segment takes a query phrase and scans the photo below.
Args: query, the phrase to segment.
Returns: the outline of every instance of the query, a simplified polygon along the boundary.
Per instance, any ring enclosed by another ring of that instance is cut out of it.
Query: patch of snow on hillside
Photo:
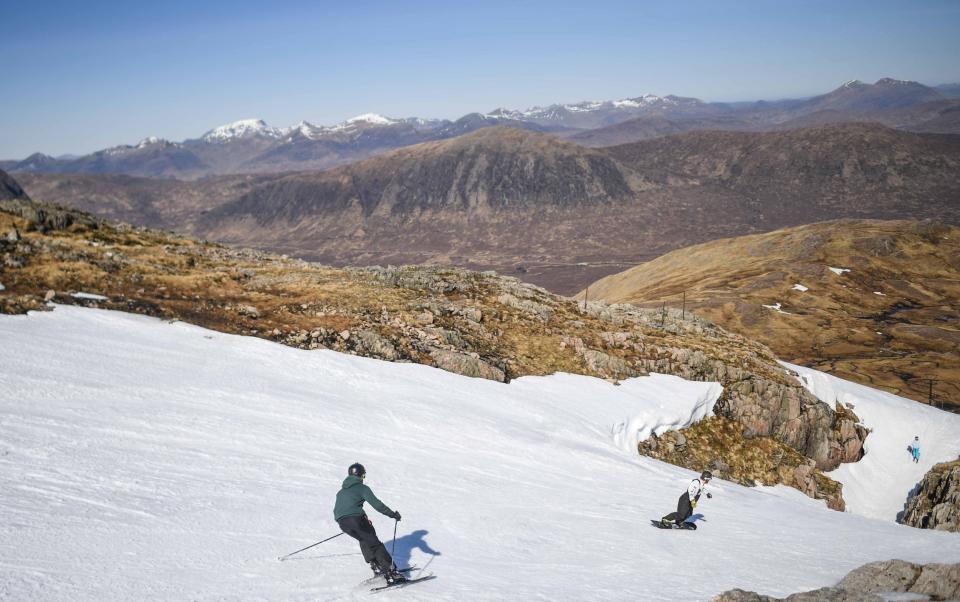
[[[11,600],[269,600],[302,601],[367,598],[369,571],[353,541],[343,536],[279,563],[278,557],[340,532],[332,518],[333,500],[349,464],[360,460],[368,469],[367,482],[382,500],[404,515],[397,527],[396,561],[416,564],[439,577],[396,594],[409,601],[580,600],[704,600],[735,586],[777,596],[831,584],[860,564],[893,556],[916,562],[960,562],[960,539],[954,534],[913,529],[835,511],[786,487],[745,488],[716,478],[709,488],[715,495],[697,505],[697,533],[654,530],[648,521],[671,511],[695,472],[640,456],[617,440],[618,424],[641,433],[707,413],[717,386],[660,375],[630,379],[617,386],[599,379],[562,374],[520,378],[508,384],[464,377],[417,364],[390,363],[323,350],[309,351],[130,314],[57,305],[53,311],[1,317],[0,376],[0,591]],[[370,517],[388,547],[395,523],[371,510]]]
[[[844,464],[827,475],[843,484],[843,493],[848,512],[889,521],[895,520],[904,507],[908,495],[935,463],[958,459],[960,452],[960,415],[949,413],[909,399],[846,381],[815,370],[784,363],[786,367],[800,374],[801,382],[809,391],[833,408],[835,403],[850,403],[863,424],[872,430],[865,440],[865,457],[856,463]],[[920,463],[915,465],[906,449],[915,436],[919,436],[921,447]]]
[[[780,302],[770,305],[766,304],[762,304],[762,307],[770,309],[782,314],[790,315],[790,312],[785,312],[787,311],[782,310],[782,306]]]
[[[842,275],[844,273],[849,272],[852,270],[843,268],[828,267],[828,269],[838,275]]]
[[[108,300],[108,297],[102,295],[84,292],[75,292],[70,295],[74,298],[88,300],[103,301]]]
[[[886,296],[883,292],[879,291],[874,291],[874,294],[880,296]]]
[[[806,292],[810,289],[809,288],[799,283],[795,283],[792,288],[801,292]]]

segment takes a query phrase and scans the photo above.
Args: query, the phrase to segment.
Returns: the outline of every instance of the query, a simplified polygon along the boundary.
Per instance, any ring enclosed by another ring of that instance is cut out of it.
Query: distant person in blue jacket
[[[909,449],[912,455],[914,463],[919,463],[920,451],[920,447],[919,440],[918,436],[915,436],[914,441],[910,444]]]

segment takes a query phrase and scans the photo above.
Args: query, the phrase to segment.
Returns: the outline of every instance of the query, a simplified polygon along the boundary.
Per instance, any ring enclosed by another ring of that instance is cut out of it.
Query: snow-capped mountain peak
[[[207,142],[224,142],[239,138],[259,137],[276,138],[281,136],[282,132],[276,128],[271,127],[267,123],[260,119],[244,119],[220,126],[211,130],[203,135],[202,139]]]
[[[345,121],[346,124],[365,123],[379,125],[389,125],[398,123],[398,120],[393,119],[374,113],[365,113],[351,118]]]
[[[136,144],[136,148],[143,148],[150,145],[158,144],[166,142],[166,141],[160,138],[154,136],[150,136],[143,139]]]

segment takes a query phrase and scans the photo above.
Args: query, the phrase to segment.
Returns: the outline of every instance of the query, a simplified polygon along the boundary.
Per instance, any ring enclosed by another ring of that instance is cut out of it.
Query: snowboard
[[[386,585],[373,588],[369,591],[376,593],[392,589],[399,589],[418,583],[436,578],[436,576],[431,574],[426,576]]]
[[[669,530],[696,530],[697,528],[696,524],[687,522],[682,523],[683,526],[676,526],[675,524],[671,524],[671,526],[666,527],[662,525],[660,520],[651,519],[651,524],[656,527],[660,529]]]

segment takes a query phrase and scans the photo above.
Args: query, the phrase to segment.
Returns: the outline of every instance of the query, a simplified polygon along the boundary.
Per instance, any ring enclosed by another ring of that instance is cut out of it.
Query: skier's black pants
[[[359,541],[361,551],[365,561],[369,563],[375,561],[383,571],[389,571],[393,566],[393,562],[383,543],[378,538],[372,523],[366,515],[358,515],[341,518],[338,523],[342,531],[355,539]]]
[[[688,493],[684,492],[680,497],[678,501],[677,511],[669,514],[664,517],[664,520],[673,521],[678,525],[684,522],[688,517],[692,515],[693,508],[690,502]]]

